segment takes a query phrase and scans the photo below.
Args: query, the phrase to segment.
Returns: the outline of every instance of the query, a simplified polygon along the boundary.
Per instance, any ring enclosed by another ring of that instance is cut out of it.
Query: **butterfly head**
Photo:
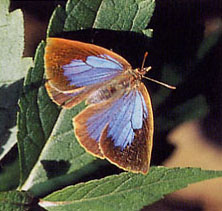
[[[143,80],[141,79],[145,77],[144,76],[151,68],[151,66],[147,67],[144,67],[145,62],[148,55],[148,52],[145,52],[143,60],[141,67],[141,68],[134,69],[136,70],[134,71],[137,77],[136,78],[140,80]]]
[[[147,67],[139,68],[134,69],[132,75],[133,73],[133,75],[136,80],[140,80],[141,81],[144,76],[151,68],[151,66]]]

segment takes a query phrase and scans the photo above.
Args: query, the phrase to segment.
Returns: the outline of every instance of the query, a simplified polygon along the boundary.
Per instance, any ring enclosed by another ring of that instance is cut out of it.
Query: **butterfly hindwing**
[[[104,158],[104,156],[101,151],[99,147],[99,142],[101,134],[105,127],[110,121],[110,117],[116,113],[115,106],[116,104],[117,106],[117,100],[111,98],[111,99],[108,100],[97,104],[92,104],[87,107],[82,111],[73,119],[74,131],[78,141],[86,150],[87,151],[95,156],[102,158]]]
[[[152,147],[153,141],[153,117],[151,104],[149,95],[144,85],[141,83],[137,91],[132,90],[133,93],[135,93],[130,102],[128,106],[127,104],[128,109],[133,109],[128,113],[123,114],[125,112],[122,108],[119,112],[118,116],[122,116],[118,120],[112,119],[111,124],[106,125],[104,130],[100,139],[100,148],[106,159],[113,163],[122,169],[138,173],[139,172],[145,174],[148,172],[150,161]]]
[[[136,172],[147,173],[150,161],[150,157],[152,146],[153,121],[152,113],[152,109],[149,104],[150,100],[149,96],[144,85],[141,83],[139,91],[135,89],[127,93],[121,93],[117,99],[111,99],[105,102],[98,104],[93,104],[89,106],[73,119],[74,128],[77,138],[82,146],[89,152],[99,157],[106,158],[111,162],[123,169]]]

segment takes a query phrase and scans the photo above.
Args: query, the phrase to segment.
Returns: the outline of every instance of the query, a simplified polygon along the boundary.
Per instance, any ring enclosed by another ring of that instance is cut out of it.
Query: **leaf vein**
[[[96,12],[95,13],[95,19],[94,17],[92,28],[96,28],[96,24],[97,20],[96,21],[98,14],[99,16],[100,9],[102,5],[102,1],[101,1],[99,6]]]

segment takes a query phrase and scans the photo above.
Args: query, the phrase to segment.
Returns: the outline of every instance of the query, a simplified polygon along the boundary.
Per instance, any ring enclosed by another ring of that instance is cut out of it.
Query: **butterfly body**
[[[115,96],[119,96],[123,94],[124,93],[129,92],[133,89],[138,87],[141,82],[139,79],[141,77],[140,74],[141,73],[135,73],[132,76],[130,72],[126,72],[125,74],[119,76],[114,80],[112,80],[107,83],[96,91],[91,94],[87,99],[87,103],[91,104],[92,103],[99,103],[112,97],[115,98]]]
[[[53,101],[65,108],[71,108],[84,100],[88,106],[76,116],[73,119],[74,131],[78,141],[88,152],[102,159],[106,158],[112,163],[125,170],[145,174],[148,172],[152,148],[153,128],[153,117],[151,103],[149,95],[144,85],[141,81],[143,75],[147,72],[147,68],[138,69],[132,69],[131,65],[123,58],[116,54],[104,48],[90,44],[56,38],[48,38],[47,43],[45,57],[46,77],[48,81],[46,84],[46,88]]]

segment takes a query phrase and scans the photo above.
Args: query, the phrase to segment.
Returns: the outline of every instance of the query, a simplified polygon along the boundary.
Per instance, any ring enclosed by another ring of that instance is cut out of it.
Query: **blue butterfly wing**
[[[112,115],[116,114],[116,109],[120,107],[121,105],[121,99],[123,97],[119,97],[121,98],[116,99],[111,98],[106,101],[96,104],[92,104],[87,107],[81,112],[73,119],[74,129],[75,134],[79,142],[86,150],[87,151],[95,156],[102,158],[104,158],[104,156],[101,152],[101,151],[99,147],[99,142],[102,132],[106,126],[110,121]]]
[[[53,101],[62,106],[68,108],[76,105],[105,83],[123,73],[126,69],[131,68],[130,64],[122,57],[104,48],[91,44],[57,38],[48,38],[45,53],[45,65],[47,82],[46,84],[46,88]]]
[[[70,85],[77,87],[81,87],[86,86],[102,83],[111,79],[121,74],[123,70],[123,66],[118,62],[108,55],[104,54],[99,55],[95,56],[90,56],[86,57],[85,61],[81,60],[72,60],[69,64],[63,65],[64,75],[70,83]]]
[[[141,83],[137,90],[132,90],[132,97],[127,100],[130,103],[125,103],[126,111],[123,109],[121,109],[118,115],[112,119],[112,122],[106,126],[100,138],[100,148],[104,156],[112,163],[125,170],[134,172],[138,173],[139,172],[145,174],[148,172],[150,163],[152,147],[153,143],[153,116],[150,98],[145,86]]]
[[[126,170],[137,172],[147,173],[149,166],[152,146],[153,126],[153,115],[149,95],[144,85],[141,83],[139,89],[134,89],[127,93],[122,93],[118,99],[113,99],[109,101],[95,105],[91,105],[74,118],[74,128],[76,136],[83,147],[89,152],[100,157],[104,157],[116,165]],[[95,152],[95,147],[100,154],[99,156]]]

